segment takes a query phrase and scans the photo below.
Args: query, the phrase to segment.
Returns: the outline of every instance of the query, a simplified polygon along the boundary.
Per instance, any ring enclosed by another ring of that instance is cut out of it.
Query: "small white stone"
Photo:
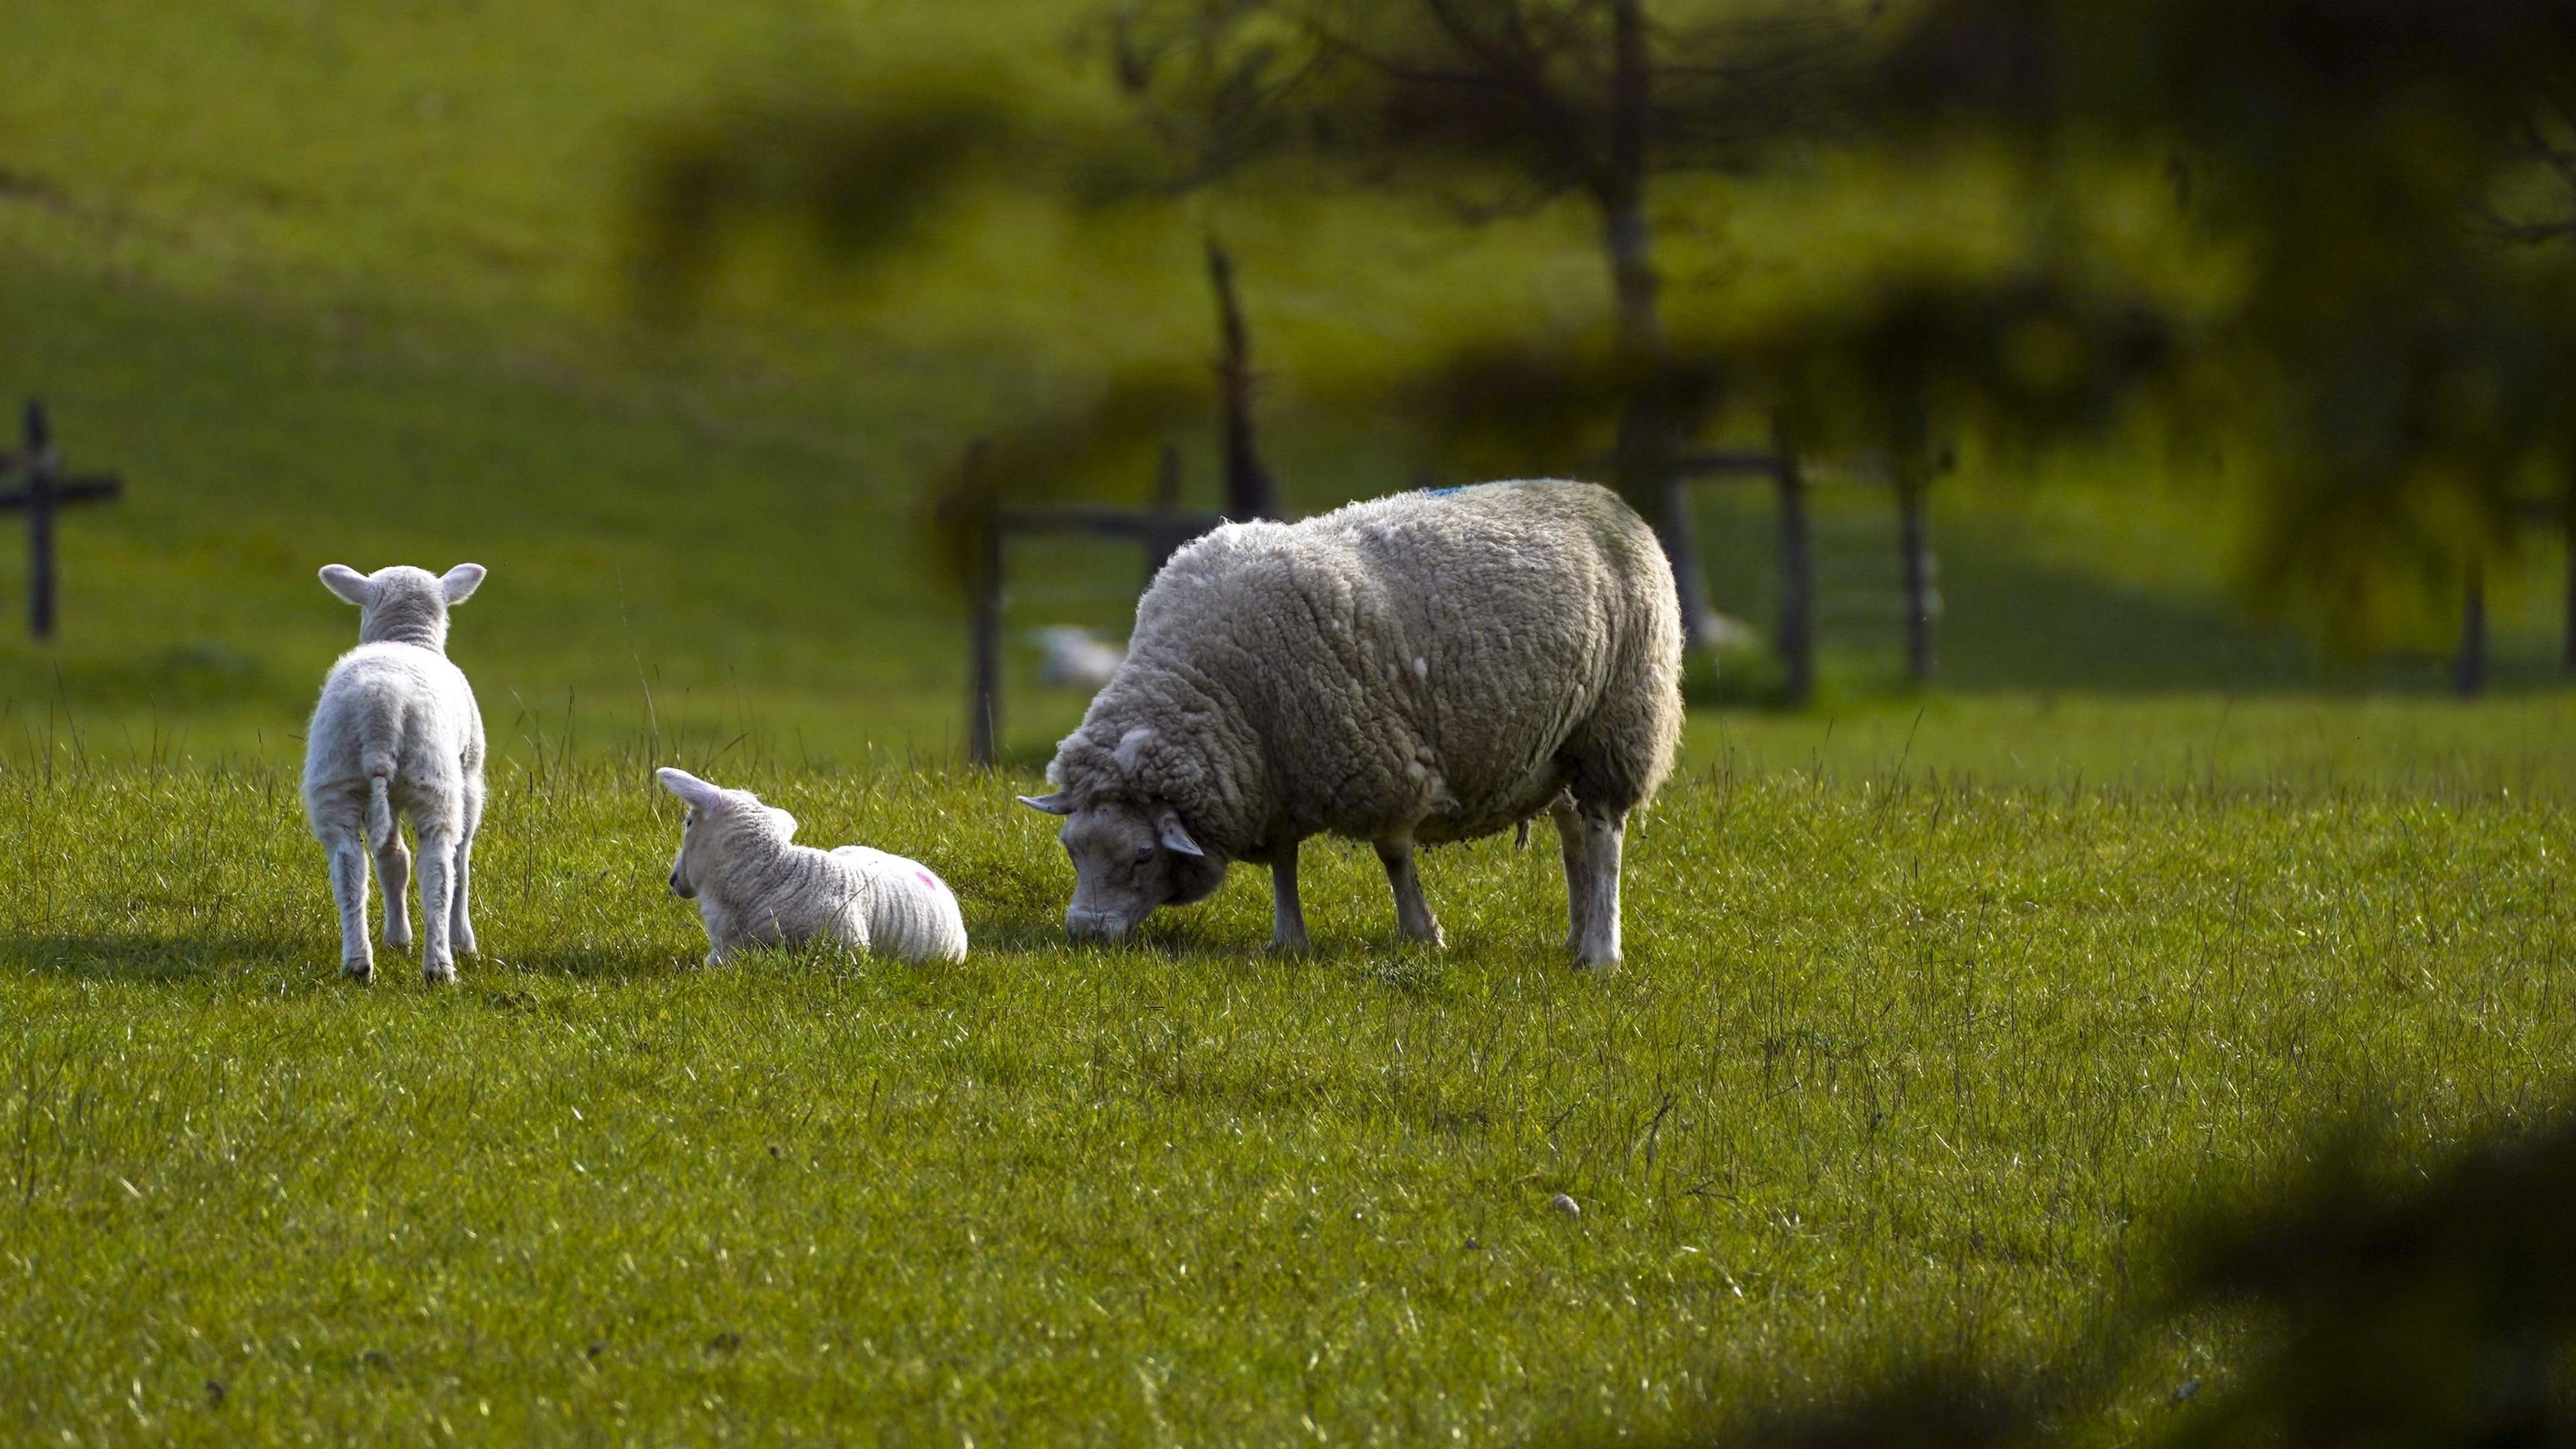
[[[1413,667],[1418,679],[1427,679],[1428,666],[1426,657],[1418,656],[1413,659]]]
[[[1578,1202],[1568,1194],[1561,1192],[1552,1196],[1550,1204],[1553,1208],[1569,1217],[1580,1218],[1581,1208]]]

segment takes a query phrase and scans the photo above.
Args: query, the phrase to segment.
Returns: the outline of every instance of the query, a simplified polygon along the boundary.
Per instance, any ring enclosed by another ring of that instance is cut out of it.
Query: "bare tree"
[[[1576,196],[1594,210],[1611,294],[1616,425],[1614,479],[1619,491],[1656,524],[1681,582],[1685,623],[1694,640],[1703,635],[1708,605],[1687,511],[1669,484],[1682,446],[1718,403],[1713,370],[1675,365],[1666,334],[1653,202],[1654,180],[1677,173],[1737,171],[1755,164],[1769,144],[1816,128],[1834,88],[1813,82],[1846,55],[1864,18],[1854,6],[1810,0],[1649,7],[1645,0],[1133,0],[1105,14],[1117,76],[1182,162],[1175,188],[1205,187],[1285,157],[1324,162],[1356,183],[1435,198],[1470,224]]]

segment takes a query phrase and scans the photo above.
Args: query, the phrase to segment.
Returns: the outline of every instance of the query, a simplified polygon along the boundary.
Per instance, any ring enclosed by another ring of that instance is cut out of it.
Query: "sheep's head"
[[[410,566],[391,566],[368,575],[335,563],[320,570],[320,580],[333,594],[361,609],[361,643],[403,642],[443,651],[448,629],[447,610],[469,598],[487,575],[484,566],[466,562],[439,576]]]
[[[1032,808],[1066,818],[1059,836],[1077,872],[1076,887],[1066,914],[1067,932],[1074,939],[1120,940],[1160,904],[1187,904],[1211,895],[1223,879],[1225,865],[1195,842],[1172,806],[1166,803],[1105,799],[1079,804],[1063,790],[1041,797],[1017,797]]]
[[[661,784],[688,806],[680,847],[668,878],[671,892],[682,899],[694,899],[710,881],[720,881],[736,862],[758,855],[774,854],[793,839],[798,823],[790,812],[766,805],[750,792],[720,788],[680,769],[665,767],[655,772]]]

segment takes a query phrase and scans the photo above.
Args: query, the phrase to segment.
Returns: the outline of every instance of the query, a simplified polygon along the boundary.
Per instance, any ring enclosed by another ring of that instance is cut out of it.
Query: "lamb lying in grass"
[[[712,946],[706,963],[718,964],[739,947],[758,945],[799,945],[818,939],[914,962],[964,960],[968,943],[958,901],[940,877],[913,860],[857,845],[825,851],[793,844],[796,818],[744,791],[723,789],[676,768],[661,768],[656,778],[689,807],[680,848],[668,881],[675,896],[696,900]]]
[[[487,571],[467,562],[441,576],[401,565],[367,575],[334,563],[319,572],[333,594],[361,608],[361,644],[341,657],[329,672],[308,729],[303,794],[310,827],[326,851],[342,928],[343,972],[360,983],[373,980],[367,918],[368,856],[376,860],[385,903],[384,943],[396,951],[412,944],[405,895],[412,864],[395,816],[408,815],[418,839],[423,920],[423,975],[433,985],[454,979],[454,953],[476,951],[469,911],[470,854],[484,804],[485,732],[477,703],[465,676],[445,655],[449,608],[473,594]]]

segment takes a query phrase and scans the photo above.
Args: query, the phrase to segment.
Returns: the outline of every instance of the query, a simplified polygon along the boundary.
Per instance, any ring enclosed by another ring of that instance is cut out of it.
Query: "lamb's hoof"
[[[1446,949],[1445,932],[1435,923],[1427,933],[1420,933],[1409,931],[1399,931],[1399,938],[1404,944],[1421,946],[1433,949]]]
[[[423,981],[426,986],[436,987],[454,984],[455,976],[454,965],[450,962],[425,965],[423,971]]]
[[[408,951],[413,944],[413,934],[407,929],[398,932],[389,929],[383,933],[383,943],[388,950],[399,953]]]
[[[1310,953],[1311,947],[1308,937],[1302,933],[1292,937],[1275,935],[1268,944],[1267,949],[1272,955],[1301,955]]]
[[[1575,963],[1577,969],[1588,974],[1605,977],[1616,973],[1621,963],[1621,957],[1617,954],[1578,954]]]
[[[470,932],[456,934],[453,940],[453,949],[456,955],[466,957],[479,956],[479,951],[475,941]]]
[[[367,959],[353,959],[345,961],[342,968],[344,978],[353,984],[363,986],[372,984],[373,978],[372,961]]]

